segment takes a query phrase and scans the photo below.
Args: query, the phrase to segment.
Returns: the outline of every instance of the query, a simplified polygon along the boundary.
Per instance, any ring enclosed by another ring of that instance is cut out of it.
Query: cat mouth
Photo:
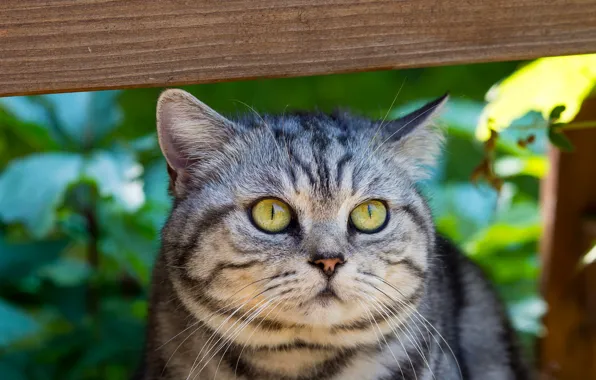
[[[340,301],[341,301],[341,299],[332,288],[328,285],[314,297],[314,300],[321,302],[326,303],[333,300]]]

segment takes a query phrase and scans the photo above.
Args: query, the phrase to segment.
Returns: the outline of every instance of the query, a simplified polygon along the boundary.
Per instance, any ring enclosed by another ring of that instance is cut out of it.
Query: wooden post
[[[596,263],[581,268],[580,262],[596,239],[596,187],[596,128],[565,132],[575,147],[574,152],[568,154],[551,147],[550,154],[551,169],[543,184],[541,197],[543,217],[545,227],[541,248],[541,255],[543,270],[541,288],[549,309],[544,319],[547,334],[541,342],[539,359],[544,379],[583,380],[596,379]],[[589,99],[584,105],[575,121],[596,121],[596,99]]]
[[[480,62],[530,59],[547,56],[588,53],[594,52],[596,45],[596,0],[482,0],[472,1],[450,0],[383,1],[377,0],[294,0],[174,1],[152,0],[101,1],[93,0],[0,0],[0,96],[149,86],[160,87],[255,78],[298,76]]]

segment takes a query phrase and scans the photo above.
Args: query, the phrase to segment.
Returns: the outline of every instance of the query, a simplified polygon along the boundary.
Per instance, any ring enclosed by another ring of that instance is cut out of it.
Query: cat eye
[[[289,226],[292,219],[292,215],[290,207],[287,204],[280,200],[275,198],[266,198],[259,201],[252,207],[251,214],[253,223],[260,229],[269,233],[277,233],[282,232]]]
[[[359,205],[352,210],[350,214],[350,222],[354,228],[361,232],[368,233],[374,233],[379,231],[385,227],[388,217],[388,212],[384,203],[378,200],[369,200]]]

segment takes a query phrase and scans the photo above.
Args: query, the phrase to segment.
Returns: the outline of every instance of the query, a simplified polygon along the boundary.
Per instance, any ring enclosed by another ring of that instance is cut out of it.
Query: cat
[[[250,112],[234,120],[225,118],[185,91],[173,89],[163,92],[157,104],[157,124],[159,143],[167,162],[174,207],[162,231],[161,249],[153,273],[146,347],[138,378],[145,380],[170,379],[260,379],[425,380],[476,379],[489,380],[526,379],[530,377],[504,309],[482,272],[435,230],[430,211],[416,184],[427,178],[441,149],[443,133],[433,120],[447,100],[446,95],[397,120],[372,120],[347,113],[297,113],[274,116]]]

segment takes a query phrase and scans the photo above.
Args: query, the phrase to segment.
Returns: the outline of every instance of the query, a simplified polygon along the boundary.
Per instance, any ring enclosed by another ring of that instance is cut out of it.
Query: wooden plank
[[[544,319],[547,334],[540,344],[540,363],[545,379],[576,379],[587,380],[596,379],[596,263],[591,264],[583,269],[578,269],[581,258],[587,253],[596,238],[596,174],[596,128],[575,130],[566,133],[576,148],[573,153],[564,153],[552,148],[550,152],[551,169],[542,186],[542,210],[545,223],[545,229],[541,247],[542,271],[542,292],[548,304],[548,312]],[[596,99],[591,99],[584,104],[576,121],[596,121]]]
[[[526,59],[544,56],[594,52],[596,47],[596,0],[477,0],[403,0],[399,1],[361,0],[229,0],[223,1],[191,0],[0,0],[0,96],[54,92],[149,86],[166,86],[254,78],[296,76],[462,63]]]

